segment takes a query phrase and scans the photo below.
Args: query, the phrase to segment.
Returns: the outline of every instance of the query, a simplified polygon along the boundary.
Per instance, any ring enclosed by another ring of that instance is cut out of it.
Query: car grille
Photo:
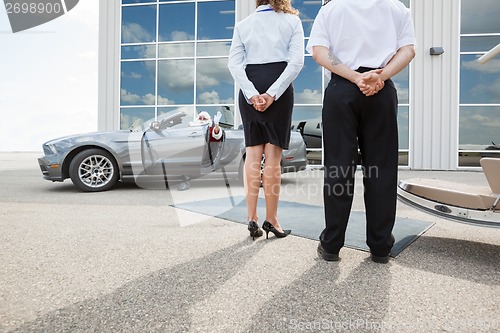
[[[40,166],[41,171],[44,176],[48,176],[49,174],[49,173],[45,166],[41,165]]]

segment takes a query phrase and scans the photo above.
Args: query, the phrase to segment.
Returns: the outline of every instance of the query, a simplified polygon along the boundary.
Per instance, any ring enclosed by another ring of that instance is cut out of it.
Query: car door
[[[143,163],[147,174],[157,175],[161,174],[168,175],[182,175],[195,177],[207,172],[209,169],[218,164],[220,156],[219,150],[222,149],[222,145],[217,146],[211,145],[208,139],[209,129],[209,125],[194,126],[190,126],[183,114],[180,118],[165,119],[161,121],[158,129],[148,129],[144,134],[142,146],[143,156]],[[207,153],[210,153],[207,158]]]

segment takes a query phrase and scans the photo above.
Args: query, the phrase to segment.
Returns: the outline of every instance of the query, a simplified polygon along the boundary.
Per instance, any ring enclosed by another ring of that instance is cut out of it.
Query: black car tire
[[[245,157],[246,157],[245,154],[240,162],[238,173],[238,179],[240,180],[241,184],[244,184],[244,171]],[[262,178],[264,171],[265,160],[265,156],[263,154],[260,166],[261,176],[261,187],[262,185]]]
[[[243,183],[244,185],[244,171],[245,157],[243,156],[240,162],[238,169],[238,179],[242,185]]]
[[[75,156],[70,163],[69,172],[70,177],[74,185],[81,190],[85,192],[96,192],[108,190],[114,186],[118,180],[119,176],[119,172],[117,164],[113,156],[105,150],[94,148],[82,151]]]

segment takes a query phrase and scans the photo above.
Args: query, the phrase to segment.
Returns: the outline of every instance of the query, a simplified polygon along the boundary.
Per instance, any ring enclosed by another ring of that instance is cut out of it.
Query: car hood
[[[121,139],[130,137],[132,133],[139,133],[137,132],[132,132],[129,130],[118,130],[120,131],[93,132],[71,135],[69,135],[53,139],[44,143],[46,145],[54,144],[60,142],[64,141],[73,142],[84,142],[101,141],[102,139],[106,139],[106,141],[116,139],[120,140]]]
[[[74,149],[81,146],[90,145],[104,148],[111,151],[119,151],[123,149],[123,147],[130,147],[131,144],[140,142],[144,132],[132,132],[128,130],[118,130],[120,131],[99,132],[95,132],[72,135],[61,137],[46,142],[41,146],[45,155],[49,155],[58,154],[65,155]]]

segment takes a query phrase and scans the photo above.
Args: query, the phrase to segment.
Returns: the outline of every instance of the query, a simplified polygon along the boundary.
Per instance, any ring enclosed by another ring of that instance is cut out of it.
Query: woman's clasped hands
[[[274,101],[273,97],[266,93],[260,95],[256,95],[250,98],[250,101],[255,109],[260,112],[264,112]]]

